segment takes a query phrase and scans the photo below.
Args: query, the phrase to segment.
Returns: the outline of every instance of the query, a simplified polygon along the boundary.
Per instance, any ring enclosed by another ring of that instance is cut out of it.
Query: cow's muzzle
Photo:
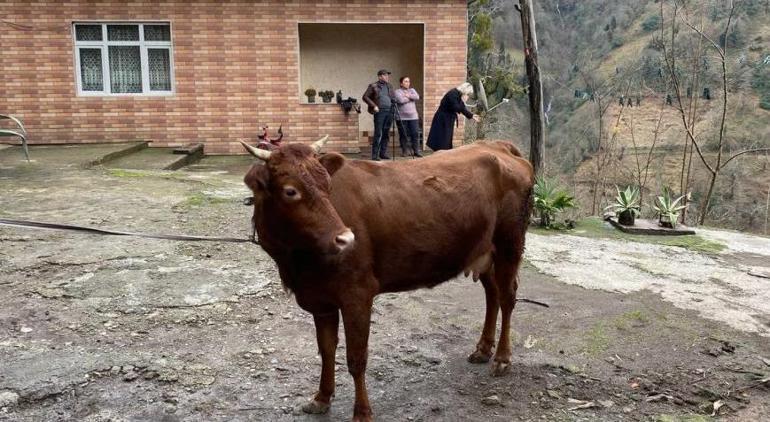
[[[336,253],[341,253],[347,249],[351,248],[355,240],[355,236],[351,230],[348,229],[343,232],[335,237],[334,242],[336,249]]]

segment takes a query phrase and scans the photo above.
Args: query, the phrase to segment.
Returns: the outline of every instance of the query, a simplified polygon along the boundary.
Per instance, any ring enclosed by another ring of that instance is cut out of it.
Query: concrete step
[[[125,146],[117,146],[118,149],[88,161],[83,164],[83,168],[89,168],[95,166],[104,164],[132,154],[148,147],[149,142],[143,141],[130,144],[125,144]]]
[[[113,168],[139,170],[176,170],[196,162],[202,158],[204,149],[202,144],[198,144],[192,147],[183,149],[188,153],[180,154],[175,151],[181,148],[162,147],[154,148],[153,147],[136,150],[131,153],[102,164],[106,167]]]
[[[201,153],[203,152],[204,144],[200,143],[193,143],[188,145],[174,148],[173,153],[176,154],[181,154],[186,155],[195,154],[199,152]]]
[[[187,147],[173,149],[172,153],[179,157],[179,158],[167,165],[163,170],[176,170],[178,169],[200,161],[204,155],[204,146],[201,142]]]

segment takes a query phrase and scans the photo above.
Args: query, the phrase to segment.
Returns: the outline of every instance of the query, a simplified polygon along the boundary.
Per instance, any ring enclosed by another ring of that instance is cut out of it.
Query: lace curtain
[[[147,49],[148,55],[149,81],[150,89],[154,91],[156,90],[171,91],[169,49]]]
[[[140,46],[109,46],[109,59],[111,86],[112,93],[142,93],[142,83],[140,50]]]
[[[82,91],[103,91],[103,84],[102,61],[101,49],[95,48],[80,48],[81,79]]]

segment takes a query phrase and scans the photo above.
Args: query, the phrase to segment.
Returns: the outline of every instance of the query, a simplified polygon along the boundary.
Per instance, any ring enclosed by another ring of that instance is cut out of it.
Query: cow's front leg
[[[326,413],[329,409],[331,399],[334,393],[335,387],[335,357],[338,341],[339,311],[335,309],[333,313],[319,315],[314,313],[314,319],[318,346],[322,361],[322,367],[319,390],[311,401],[303,406],[302,410],[307,413],[316,414]]]
[[[354,380],[355,390],[355,400],[353,421],[369,422],[373,420],[365,380],[365,375],[368,353],[368,341],[370,320],[372,304],[372,297],[342,308],[342,315],[346,338],[348,369]]]

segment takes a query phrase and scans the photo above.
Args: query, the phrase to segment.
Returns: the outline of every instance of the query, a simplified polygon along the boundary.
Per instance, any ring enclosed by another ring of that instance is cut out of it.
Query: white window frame
[[[72,33],[74,50],[75,70],[75,76],[78,96],[173,96],[175,91],[173,40],[171,22],[161,22],[99,21],[92,22],[86,21],[72,22]],[[110,46],[140,46],[140,56],[142,79],[142,93],[112,93],[108,56]],[[83,91],[82,86],[82,80],[80,54],[80,48],[101,50],[103,86],[103,91]],[[169,72],[171,90],[151,90],[149,80],[148,49],[161,48],[169,50]],[[134,25],[139,27],[139,41],[107,41],[107,25]],[[144,36],[144,24],[149,25],[168,25],[170,36],[170,41],[145,41]],[[102,41],[78,41],[76,35],[76,25],[100,25],[102,30]]]

